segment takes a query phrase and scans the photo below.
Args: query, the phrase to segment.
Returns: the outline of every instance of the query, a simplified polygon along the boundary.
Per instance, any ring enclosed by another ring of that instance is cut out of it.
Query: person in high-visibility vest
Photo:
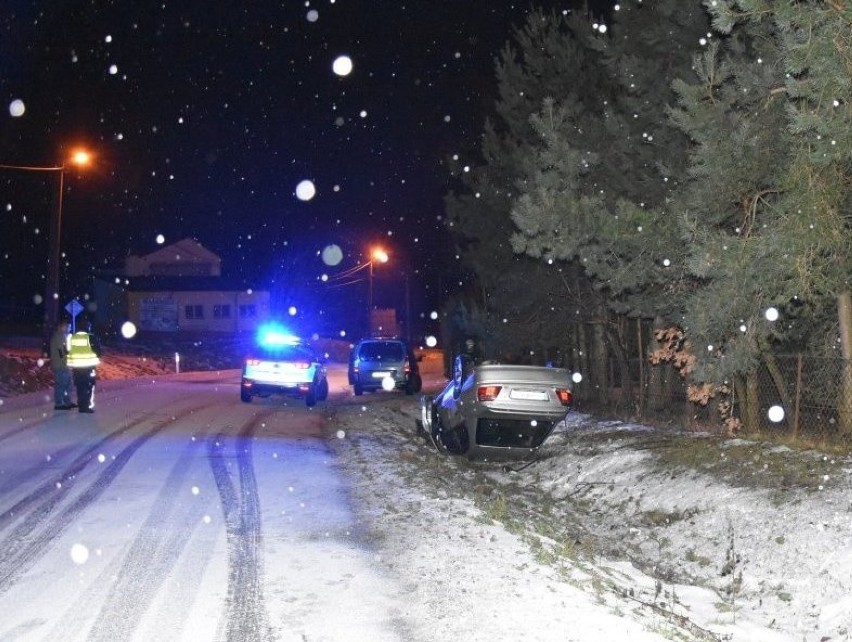
[[[74,382],[77,392],[78,411],[82,413],[94,413],[94,389],[96,377],[95,367],[99,364],[100,344],[96,337],[89,331],[79,331],[69,335],[68,344],[67,364],[72,370]]]

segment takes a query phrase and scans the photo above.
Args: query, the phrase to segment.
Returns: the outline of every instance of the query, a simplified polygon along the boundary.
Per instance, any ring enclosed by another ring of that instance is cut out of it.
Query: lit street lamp
[[[67,159],[61,165],[43,167],[0,164],[0,169],[6,169],[36,172],[56,172],[59,177],[59,188],[57,208],[52,212],[50,221],[49,250],[47,268],[47,276],[44,303],[44,332],[48,334],[56,324],[58,316],[59,267],[60,259],[62,210],[64,189],[64,177],[66,170],[73,166],[80,167],[88,166],[91,162],[92,158],[90,153],[83,149],[75,149]]]
[[[375,248],[371,251],[369,265],[369,279],[368,314],[368,322],[371,326],[371,321],[373,306],[373,266],[375,261],[382,263],[387,263],[389,259],[389,256],[387,252],[381,248]]]

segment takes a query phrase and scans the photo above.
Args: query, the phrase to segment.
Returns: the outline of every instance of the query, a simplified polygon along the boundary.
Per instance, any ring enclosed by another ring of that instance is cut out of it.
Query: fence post
[[[802,381],[803,357],[801,352],[797,354],[797,361],[796,384],[794,409],[793,430],[793,437],[798,439],[800,418],[800,405]]]

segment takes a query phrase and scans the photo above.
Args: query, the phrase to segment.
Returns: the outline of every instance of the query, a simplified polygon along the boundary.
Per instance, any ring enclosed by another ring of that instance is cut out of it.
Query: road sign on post
[[[66,304],[64,309],[70,314],[72,318],[71,323],[71,329],[72,333],[76,332],[76,318],[84,309],[82,305],[75,298]]]

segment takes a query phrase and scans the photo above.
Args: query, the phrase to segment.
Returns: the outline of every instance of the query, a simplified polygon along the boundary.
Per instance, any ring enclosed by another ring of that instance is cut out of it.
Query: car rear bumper
[[[409,379],[407,375],[392,374],[384,377],[373,377],[371,373],[358,373],[353,379],[353,385],[358,384],[363,390],[378,390],[384,388],[384,380],[388,378],[392,379],[394,383],[394,388],[401,389],[405,387],[408,383]]]
[[[271,382],[259,381],[243,378],[241,383],[241,387],[244,392],[254,395],[282,394],[296,396],[307,394],[310,390],[312,382]]]

